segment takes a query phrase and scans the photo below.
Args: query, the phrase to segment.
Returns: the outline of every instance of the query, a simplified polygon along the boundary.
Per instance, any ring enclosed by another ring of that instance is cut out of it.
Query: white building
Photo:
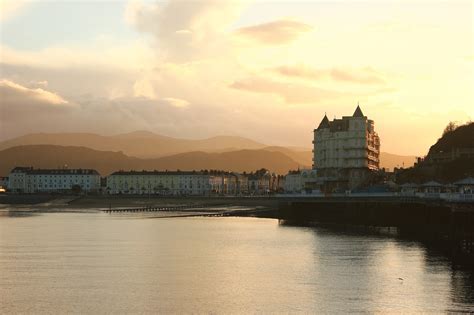
[[[100,176],[97,171],[90,169],[35,169],[31,167],[15,167],[10,173],[8,187],[10,191],[20,193],[55,192],[66,192],[70,191],[95,192],[99,191],[100,187]]]
[[[238,173],[232,173],[236,176],[237,184],[237,194],[243,195],[247,195],[249,192],[249,179],[247,174],[246,173],[242,174]]]
[[[331,122],[325,115],[317,129],[314,129],[314,146],[313,169],[318,170],[318,176],[324,179],[326,187],[330,189],[343,187],[353,188],[358,186],[363,183],[370,171],[375,171],[379,169],[380,140],[374,128],[374,121],[364,116],[358,105],[352,116],[343,116],[342,119],[335,119]],[[333,185],[326,185],[332,181]]]
[[[204,195],[217,194],[221,195],[236,194],[238,189],[238,184],[237,177],[234,173],[219,171],[117,171],[107,177],[107,192],[110,194],[144,194],[148,195],[152,194],[157,195]]]
[[[211,177],[203,172],[189,171],[117,171],[107,177],[107,192],[110,194],[138,194],[179,195],[207,195],[210,191],[211,185],[209,179]]]
[[[212,194],[225,195],[234,195],[238,194],[241,188],[239,182],[239,177],[234,173],[222,171],[211,171],[205,172],[209,177],[210,186],[210,191]]]
[[[295,170],[297,171],[289,171],[287,175],[285,177],[284,192],[287,193],[301,193],[301,192],[303,188],[302,182],[301,171],[299,170]]]
[[[266,195],[271,193],[273,188],[272,181],[273,176],[267,169],[261,169],[249,174],[248,175],[248,190],[249,194],[254,195]]]
[[[10,173],[8,177],[9,177],[8,188],[11,192],[20,193],[26,192],[26,183],[27,173],[34,169],[31,167],[15,167]]]
[[[312,169],[305,169],[301,170],[291,171],[285,176],[284,193],[301,193],[307,191],[311,192],[315,190],[319,190],[319,186],[320,182],[317,175],[317,171]]]

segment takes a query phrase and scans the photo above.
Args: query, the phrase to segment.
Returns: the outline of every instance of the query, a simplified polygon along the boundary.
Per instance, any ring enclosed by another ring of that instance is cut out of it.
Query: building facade
[[[8,187],[9,178],[7,177],[0,177],[0,188],[1,188],[6,190]]]
[[[216,171],[178,171],[118,171],[113,173],[107,177],[107,187],[106,189],[109,194],[130,194],[155,195],[236,195],[239,187],[236,175],[230,172]]]
[[[148,195],[152,194],[157,195],[204,195],[210,191],[211,184],[209,180],[209,175],[199,172],[193,171],[189,172],[185,171],[135,171],[118,171],[113,173],[107,177],[107,187],[106,189],[109,194],[139,194]]]
[[[363,115],[362,111],[358,105],[352,116],[344,116],[340,119],[335,119],[331,122],[325,115],[318,127],[314,129],[313,168],[318,171],[318,175],[325,184],[325,190],[344,189],[357,187],[363,184],[370,172],[379,170],[380,139],[374,128],[374,121],[369,119]]]
[[[273,187],[273,179],[274,175],[271,174],[267,169],[261,169],[248,174],[248,191],[250,195],[267,195],[274,192]]]
[[[8,187],[11,192],[20,193],[62,192],[98,192],[100,189],[100,175],[96,170],[88,169],[35,169],[31,167],[15,167],[10,173]]]
[[[220,171],[210,171],[206,174],[208,175],[208,180],[210,184],[211,194],[220,195],[237,195],[240,188],[238,181],[238,177],[235,173]]]
[[[434,152],[428,155],[426,159],[424,160],[428,163],[437,164],[443,163],[447,163],[451,162],[460,158],[467,159],[474,159],[474,148],[451,148],[451,150],[450,151],[442,152]]]
[[[314,192],[315,190],[319,190],[320,186],[319,178],[317,176],[317,171],[313,169],[303,169],[301,170],[289,171],[285,177],[284,192],[287,193],[291,193]]]
[[[245,172],[242,174],[238,173],[234,173],[237,179],[237,194],[240,195],[247,195],[249,192],[249,180],[248,176]]]
[[[287,193],[301,193],[302,189],[302,181],[301,172],[300,170],[296,170],[294,171],[289,171],[287,175],[285,177],[284,192]]]
[[[27,173],[34,169],[31,167],[15,167],[10,173],[8,177],[9,177],[8,188],[11,192],[20,193],[24,193],[26,189],[26,187]]]

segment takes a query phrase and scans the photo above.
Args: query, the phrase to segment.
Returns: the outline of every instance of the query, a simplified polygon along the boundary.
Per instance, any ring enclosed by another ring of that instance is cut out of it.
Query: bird
[[[400,277],[397,279],[403,281],[404,279]]]

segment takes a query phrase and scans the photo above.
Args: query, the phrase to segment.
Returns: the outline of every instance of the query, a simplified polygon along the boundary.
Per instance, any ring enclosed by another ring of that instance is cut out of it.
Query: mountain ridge
[[[244,137],[219,135],[203,139],[185,139],[169,137],[144,130],[139,130],[131,132],[113,135],[100,135],[93,133],[35,133],[26,135],[0,142],[0,151],[10,148],[23,145],[40,145],[77,146],[89,148],[99,151],[117,152],[121,151],[129,157],[135,157],[145,159],[151,159],[164,157],[177,154],[200,151],[208,153],[220,153],[233,152],[246,149],[255,150],[265,150],[271,152],[279,152],[289,157],[297,163],[297,167],[311,167],[313,154],[310,148],[278,146],[267,145]],[[415,156],[405,156],[381,152],[381,166],[390,169],[403,166],[408,167],[414,165]]]
[[[187,170],[215,169],[240,172],[249,172],[262,168],[266,168],[278,174],[284,174],[290,169],[296,169],[299,164],[281,152],[272,152],[264,150],[253,150],[247,149],[221,153],[211,153],[199,151],[182,153],[158,158],[146,159],[127,156],[123,152],[99,151],[85,147],[71,146],[41,145],[24,145],[10,148],[0,151],[0,176],[6,176],[16,166],[32,166],[36,168],[61,168],[66,165],[70,168],[89,168],[96,169],[103,177],[117,170],[174,170],[178,169]]]
[[[231,147],[239,149],[257,149],[265,147],[266,145],[250,139],[234,136],[218,136],[199,140],[175,138],[152,133],[147,131],[138,131],[134,132],[109,136],[100,135],[92,133],[39,133],[29,134],[15,138],[0,142],[0,150],[21,145],[29,145],[48,144],[64,146],[82,146],[101,151],[122,151],[128,155],[143,158],[152,158],[199,150],[208,151],[220,150]]]

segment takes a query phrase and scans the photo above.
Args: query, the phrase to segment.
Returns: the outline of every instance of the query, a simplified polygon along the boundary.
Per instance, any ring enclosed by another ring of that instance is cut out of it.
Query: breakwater
[[[103,212],[110,213],[134,212],[147,212],[166,211],[170,212],[171,211],[181,211],[186,210],[188,211],[192,209],[204,209],[208,207],[207,205],[194,204],[190,205],[182,204],[184,205],[162,206],[147,206],[143,207],[123,208],[111,208],[102,210]]]

